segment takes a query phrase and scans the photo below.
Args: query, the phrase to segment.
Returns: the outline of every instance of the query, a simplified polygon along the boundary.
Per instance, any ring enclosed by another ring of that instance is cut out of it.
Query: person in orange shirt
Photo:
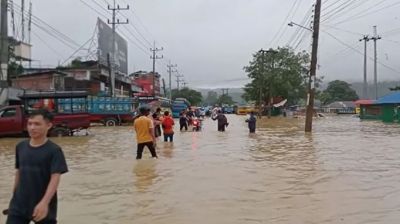
[[[140,159],[142,158],[142,154],[145,146],[147,146],[153,158],[158,158],[156,152],[155,147],[156,139],[154,133],[154,127],[153,122],[148,116],[150,113],[150,109],[146,107],[140,107],[139,110],[140,114],[138,118],[135,119],[134,124],[134,128],[136,132],[137,144],[137,154],[136,159]]]
[[[168,142],[168,138],[170,142],[173,142],[173,137],[174,133],[173,129],[174,125],[174,121],[172,117],[171,117],[169,112],[167,111],[165,111],[164,114],[164,116],[162,120],[162,125],[164,136],[164,142]]]

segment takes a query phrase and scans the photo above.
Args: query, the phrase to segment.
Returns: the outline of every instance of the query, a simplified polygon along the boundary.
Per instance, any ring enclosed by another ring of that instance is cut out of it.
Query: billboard
[[[111,56],[112,48],[112,39],[113,33],[112,28],[108,26],[108,24],[104,22],[99,18],[97,23],[98,29],[98,57],[99,63],[106,66],[108,65],[107,60],[107,54],[110,54],[110,60],[112,60],[112,54]],[[127,62],[128,54],[128,46],[127,41],[123,38],[116,32],[115,39],[115,56],[116,60],[114,64],[117,71],[121,73],[128,74],[128,66]]]

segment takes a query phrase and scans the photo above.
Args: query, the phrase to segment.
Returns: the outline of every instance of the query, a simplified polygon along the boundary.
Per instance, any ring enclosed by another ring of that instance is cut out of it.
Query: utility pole
[[[178,75],[176,75],[177,89],[179,92],[180,88],[180,82],[183,80],[180,78],[184,76],[182,74],[181,76],[178,72]]]
[[[14,3],[13,0],[9,0],[9,4],[8,2],[9,5],[11,17],[12,31],[12,36],[14,36],[15,38],[16,34],[15,21]]]
[[[112,21],[108,20],[108,24],[111,24],[113,33],[112,34],[112,45],[111,60],[112,58],[111,69],[111,96],[115,98],[115,88],[116,60],[117,62],[116,51],[116,25],[124,24],[128,24],[129,23],[128,19],[124,22],[120,22],[120,20],[116,18],[116,15],[118,11],[125,10],[129,10],[129,5],[126,6],[128,7],[122,8],[118,5],[116,5],[116,1],[114,0],[113,1],[113,6],[108,5],[108,10],[112,10]]]
[[[32,23],[32,2],[30,2],[29,7],[28,22],[28,41],[27,41],[30,45],[31,43],[31,39]]]
[[[31,40],[32,24],[32,2],[30,2],[29,7],[28,23],[28,44],[31,44]],[[30,58],[29,63],[29,67],[30,69],[32,65],[32,61]]]
[[[375,100],[379,99],[378,98],[378,89],[377,72],[377,41],[381,39],[381,38],[377,33],[377,26],[373,26],[374,36],[371,38],[374,42],[374,80],[375,96]]]
[[[21,34],[21,38],[22,42],[25,42],[25,0],[21,0],[21,13],[22,11],[21,18],[21,30],[22,28]]]
[[[7,9],[8,3],[7,5],[7,0],[0,0],[1,1],[0,6],[0,97],[4,89],[8,87],[8,76],[7,72],[8,68],[9,53],[8,46],[8,20]],[[0,102],[1,105],[4,102]]]
[[[313,28],[313,36],[312,53],[311,57],[310,76],[309,91],[308,95],[305,126],[305,132],[312,132],[312,121],[314,113],[314,108],[315,86],[316,77],[317,57],[318,48],[319,32],[320,27],[321,5],[321,0],[316,0],[315,9],[314,21]]]
[[[362,39],[358,40],[360,41],[364,41],[364,72],[363,89],[363,98],[366,99],[368,98],[368,90],[367,73],[367,42],[371,39],[367,36],[369,35],[364,35]]]
[[[273,87],[274,69],[275,64],[274,57],[275,59],[274,55],[278,53],[277,51],[270,49],[272,50],[265,51],[270,54],[271,54],[271,69],[270,74],[269,89],[269,103],[268,118],[271,118],[272,114],[273,104],[274,97],[273,99]]]
[[[172,85],[171,81],[172,77],[172,72],[176,72],[177,71],[172,69],[177,67],[176,63],[175,65],[172,65],[170,61],[169,62],[168,66],[167,64],[169,76],[169,99],[172,100]]]
[[[223,97],[225,95],[229,95],[229,88],[223,88],[222,89],[221,88],[222,92]]]
[[[262,98],[263,93],[262,89],[264,85],[264,81],[265,63],[265,54],[267,51],[262,49],[258,52],[261,53],[262,67],[261,65],[260,74],[259,91],[259,106],[258,115],[261,119],[262,115]]]
[[[153,78],[153,93],[154,97],[156,95],[155,88],[155,80],[156,76],[155,67],[156,61],[157,59],[161,59],[163,58],[163,54],[160,58],[158,55],[156,55],[158,51],[162,51],[163,49],[163,47],[159,48],[156,48],[156,44],[154,40],[154,47],[149,49],[151,50],[149,51],[152,51],[153,55],[150,57],[153,61],[153,66],[152,70]]]

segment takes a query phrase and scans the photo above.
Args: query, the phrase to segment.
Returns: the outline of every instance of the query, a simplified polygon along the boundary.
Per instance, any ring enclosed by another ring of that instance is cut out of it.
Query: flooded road
[[[159,160],[152,160],[147,149],[143,160],[135,161],[136,150],[133,131],[128,127],[106,128],[101,127],[92,129],[92,135],[87,137],[58,138],[53,139],[62,146],[71,172],[63,176],[60,188],[59,223],[99,223],[204,224],[297,223],[352,223],[398,223],[400,216],[400,154],[399,143],[400,125],[386,125],[379,122],[362,122],[352,117],[330,117],[316,120],[313,135],[305,135],[303,129],[304,121],[295,119],[275,119],[262,123],[254,136],[249,136],[244,117],[232,115],[228,117],[230,124],[226,133],[218,133],[214,121],[205,120],[203,133],[176,133],[174,146],[160,142],[158,146]],[[14,145],[21,139],[0,139],[0,207],[5,208],[8,204],[13,181]],[[0,223],[4,223],[5,218],[0,216]]]

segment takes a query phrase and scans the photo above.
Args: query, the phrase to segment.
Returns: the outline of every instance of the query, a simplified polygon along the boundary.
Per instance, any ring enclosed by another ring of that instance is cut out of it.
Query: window
[[[14,117],[16,114],[16,109],[14,108],[10,108],[12,109],[6,109],[2,111],[0,111],[0,117]]]

